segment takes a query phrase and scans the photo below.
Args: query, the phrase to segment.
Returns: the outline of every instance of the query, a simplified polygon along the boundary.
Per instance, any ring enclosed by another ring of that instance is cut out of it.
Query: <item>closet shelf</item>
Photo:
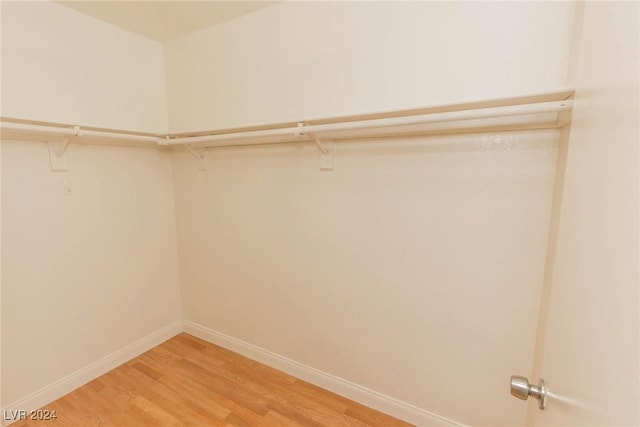
[[[299,122],[297,126],[261,130],[214,134],[198,136],[170,137],[160,143],[171,146],[185,144],[208,148],[224,146],[249,145],[299,142],[317,139],[335,140],[384,137],[407,135],[420,135],[498,130],[517,130],[559,128],[568,123],[568,117],[563,117],[563,113],[569,113],[572,108],[572,100],[563,100],[520,105],[425,114],[323,124],[310,124],[306,122]]]
[[[108,144],[133,145],[157,147],[161,136],[155,134],[136,132],[114,129],[105,129],[91,128],[75,125],[69,125],[54,123],[47,123],[16,119],[2,117],[0,121],[0,130],[2,139],[9,139],[34,141],[57,141],[69,139],[70,142],[78,142],[90,144]]]
[[[453,104],[429,108],[398,111],[375,114],[303,121],[285,124],[239,129],[164,135],[126,131],[114,129],[102,129],[4,118],[0,119],[1,138],[25,140],[63,141],[63,148],[56,152],[62,154],[70,142],[135,145],[160,148],[184,145],[200,161],[204,156],[193,149],[230,146],[290,143],[315,143],[324,157],[332,155],[333,141],[372,138],[457,133],[560,128],[569,123],[573,104],[573,90],[566,89],[518,97],[495,99],[462,104]]]

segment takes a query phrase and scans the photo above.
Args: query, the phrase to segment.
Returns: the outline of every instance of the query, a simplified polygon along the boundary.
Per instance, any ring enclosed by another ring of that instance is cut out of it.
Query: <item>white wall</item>
[[[533,132],[525,134],[476,135],[384,142],[342,143],[336,146],[336,169],[333,173],[319,172],[317,150],[290,146],[222,149],[208,152],[209,171],[199,172],[192,155],[181,151],[174,154],[178,242],[185,319],[242,340],[454,420],[475,425],[523,425],[526,408],[508,394],[508,377],[515,372],[530,372],[555,168],[557,133]]]
[[[3,402],[5,406],[86,366],[180,319],[180,301],[173,207],[173,192],[170,154],[149,149],[73,145],[68,151],[71,170],[67,173],[51,173],[46,144],[37,142],[14,142],[4,140],[2,152],[2,274]],[[73,195],[64,195],[63,180],[71,184]]]
[[[554,272],[549,301],[542,367],[538,374],[547,379],[552,393],[548,411],[531,410],[531,417],[537,419],[536,425],[561,426],[635,426],[640,425],[640,319],[639,234],[640,148],[640,5],[636,2],[587,2],[584,6],[584,19],[577,70],[575,106],[568,149]]]
[[[473,425],[519,425],[525,423],[525,406],[508,395],[508,377],[514,373],[530,374],[545,258],[559,136],[552,132],[465,136],[380,142],[340,143],[336,148],[335,172],[318,172],[318,154],[312,147],[231,148],[209,151],[209,172],[199,172],[192,157],[180,150],[174,153],[176,212],[184,318],[448,418]],[[574,5],[570,3],[410,3],[284,2],[218,26],[167,43],[166,52],[170,129],[176,131],[232,127],[438,104],[548,90],[565,86],[569,65]]]
[[[509,374],[530,370],[544,263],[558,136],[554,131],[340,144],[336,149],[336,171],[319,173],[317,153],[312,147],[231,148],[209,152],[209,172],[198,172],[192,156],[177,150],[172,157],[184,318],[469,425],[523,424],[525,410],[505,392]],[[165,50],[170,127],[175,132],[406,108],[564,87],[568,65],[573,5],[569,3],[304,3],[286,2],[169,43]],[[63,174],[49,173],[45,144],[4,142],[2,176],[3,196],[3,268],[4,402],[9,403],[180,317],[170,165],[166,153],[122,148],[70,147],[72,196],[62,195]],[[3,5],[2,59],[16,65],[3,70],[2,115],[153,131],[163,126],[163,78],[157,45],[51,3]],[[43,362],[41,348],[56,348]]]
[[[3,408],[74,373],[181,319],[171,162],[169,152],[133,148],[72,145],[67,151],[71,171],[51,173],[47,147],[44,142],[19,142],[2,140],[2,369]],[[159,132],[166,128],[162,45],[121,30],[51,2],[2,2],[2,116]],[[70,183],[73,195],[63,195],[63,181]],[[50,397],[61,390],[55,387],[52,393],[41,395]]]
[[[169,122],[171,131],[178,132],[242,126],[425,106],[549,90],[565,86],[569,58],[573,5],[569,2],[282,2],[275,5],[208,29],[166,43],[166,65],[169,105]]]
[[[166,132],[166,103],[162,44],[125,31],[50,1],[2,1],[1,49],[2,61],[2,115],[6,117],[152,132]]]

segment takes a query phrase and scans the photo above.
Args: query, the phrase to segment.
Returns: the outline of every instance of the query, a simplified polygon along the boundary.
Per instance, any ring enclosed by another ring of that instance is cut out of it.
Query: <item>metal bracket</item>
[[[49,153],[50,161],[50,166],[52,171],[68,171],[68,161],[65,155],[68,148],[71,142],[71,138],[81,136],[81,131],[79,126],[74,126],[74,135],[72,136],[70,135],[65,137],[61,143],[48,142]]]
[[[64,157],[64,155],[70,143],[71,139],[68,135],[63,141],[62,145],[58,151],[56,153],[56,157],[60,158]]]
[[[295,137],[302,138],[309,137],[316,145],[320,152],[320,170],[325,171],[333,171],[334,167],[334,142],[331,140],[322,142],[320,138],[315,135],[311,134],[306,134],[302,132],[302,128],[306,125],[305,122],[298,122],[297,127],[299,128],[294,133]]]
[[[185,148],[196,158],[198,165],[198,169],[202,171],[204,171],[208,170],[207,164],[206,161],[206,151],[199,153],[196,151],[190,146],[186,144],[185,143]]]
[[[316,136],[309,134],[308,136],[313,140],[320,152],[320,170],[325,171],[333,171],[334,167],[334,140],[322,141]]]
[[[323,152],[321,148],[320,159],[320,171],[333,171],[334,167],[334,141],[330,140],[322,144],[324,150]]]
[[[61,147],[60,143],[48,142],[49,156],[51,171],[53,172],[64,171],[68,171],[68,161],[64,154],[69,143],[70,137],[66,137]]]
[[[325,145],[320,139],[314,136],[311,136],[316,145],[320,151],[323,155],[327,155],[329,154],[328,150]]]

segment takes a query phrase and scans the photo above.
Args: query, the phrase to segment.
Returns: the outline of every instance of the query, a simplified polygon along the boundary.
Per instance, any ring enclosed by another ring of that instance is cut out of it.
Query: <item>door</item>
[[[545,379],[550,393],[546,411],[537,410],[537,402],[529,402],[529,424],[561,426],[576,425],[640,425],[639,282],[639,148],[639,65],[638,2],[586,2],[576,77],[576,97],[567,153],[564,186],[561,200],[554,267],[546,310],[545,338],[539,356],[540,376]]]

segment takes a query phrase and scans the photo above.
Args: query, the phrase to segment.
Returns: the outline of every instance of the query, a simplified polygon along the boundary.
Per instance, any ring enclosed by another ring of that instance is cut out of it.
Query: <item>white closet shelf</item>
[[[35,121],[1,117],[0,122],[0,134],[3,139],[10,139],[32,141],[65,141],[90,144],[123,145],[129,145],[155,147],[159,145],[159,135],[148,133],[136,132],[114,129],[108,129]]]
[[[560,128],[569,123],[571,117],[573,89],[564,89],[556,91],[509,98],[501,98],[418,109],[394,111],[374,114],[301,121],[294,123],[276,124],[257,127],[176,134],[158,134],[134,132],[114,129],[93,128],[6,118],[0,118],[1,138],[25,140],[63,141],[63,145],[57,152],[58,157],[63,154],[70,142],[145,146],[159,148],[183,145],[200,160],[204,157],[193,149],[230,146],[312,142],[318,146],[322,156],[332,155],[332,142],[339,140],[437,134]]]

